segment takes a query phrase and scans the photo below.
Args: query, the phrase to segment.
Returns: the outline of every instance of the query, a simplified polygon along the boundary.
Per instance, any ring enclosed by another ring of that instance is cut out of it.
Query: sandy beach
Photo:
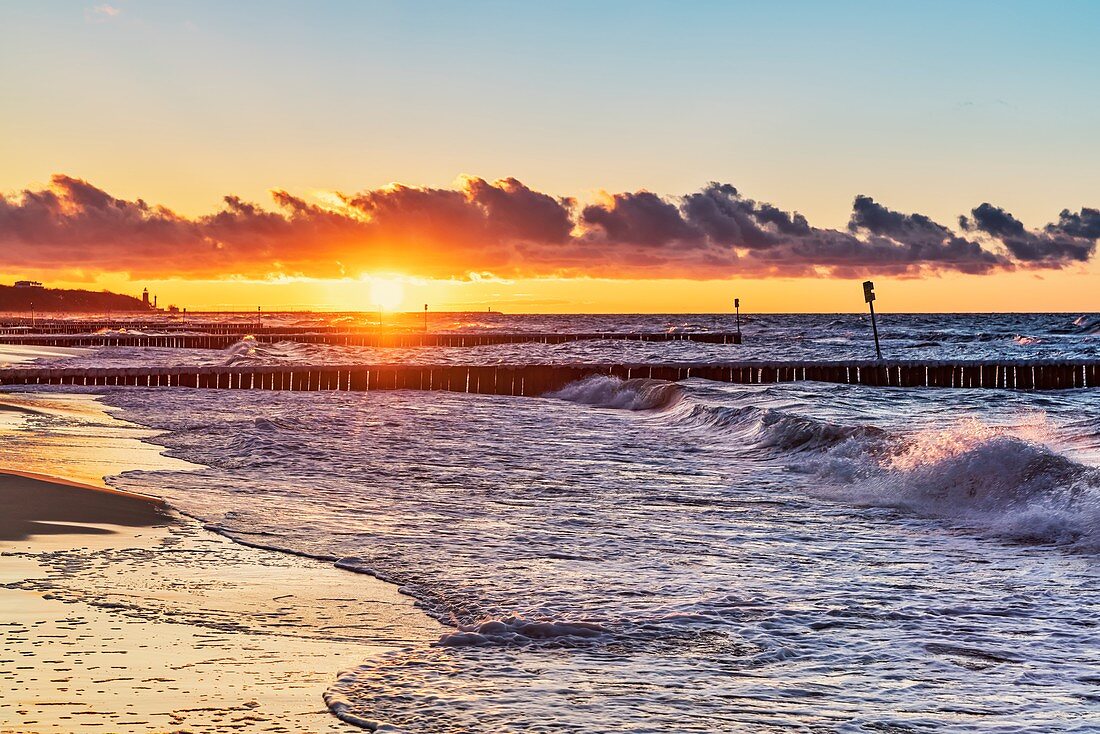
[[[0,468],[0,622],[4,629],[0,651],[0,733],[101,731],[110,732],[319,732],[356,730],[330,715],[321,696],[341,671],[377,655],[437,638],[442,630],[392,585],[312,559],[243,546],[208,531],[154,499],[128,495],[67,478],[17,475],[19,452],[5,451]],[[61,396],[51,395],[28,408],[36,399],[5,396],[10,410],[42,410]],[[74,396],[83,409],[97,411],[101,429],[111,421],[91,396]],[[9,435],[0,446],[27,448]],[[91,447],[103,444],[100,434],[87,441]],[[111,440],[138,442],[124,434]]]

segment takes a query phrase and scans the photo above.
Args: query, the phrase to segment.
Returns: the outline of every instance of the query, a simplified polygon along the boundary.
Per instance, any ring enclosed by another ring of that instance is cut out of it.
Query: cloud
[[[811,230],[805,218],[798,213],[788,214],[769,204],[758,204],[750,199],[743,198],[733,185],[712,182],[699,192],[684,196],[682,207],[689,222],[706,233],[711,240],[725,246],[758,249],[770,248],[791,237],[802,237],[810,234]]]
[[[1066,209],[1061,210],[1058,223],[1048,224],[1045,230],[1049,233],[1094,240],[1100,239],[1100,210],[1086,207],[1076,214]]]
[[[106,22],[121,15],[121,9],[106,3],[103,3],[90,8],[86,8],[84,12],[85,20],[89,22],[95,22],[99,23]]]
[[[589,205],[535,191],[512,177],[496,181],[466,176],[450,189],[399,185],[332,195],[322,204],[283,190],[273,190],[271,208],[228,194],[219,212],[190,218],[140,199],[120,199],[84,180],[57,174],[48,186],[0,197],[0,268],[33,274],[60,270],[68,273],[127,272],[133,277],[247,278],[356,276],[368,272],[393,271],[426,277],[471,277],[472,272],[503,277],[727,278],[733,276],[912,276],[942,272],[985,273],[1022,268],[1057,268],[1091,259],[1100,231],[1100,213],[1095,209],[1063,210],[1056,221],[1032,231],[1004,210],[985,203],[961,218],[959,232],[920,214],[897,212],[862,194],[855,198],[848,226],[842,230],[813,227],[803,215],[745,197],[731,184],[711,183],[685,196],[664,196],[646,191],[612,193]]]
[[[958,221],[964,230],[981,233],[997,239],[1017,260],[1033,265],[1052,267],[1061,267],[1067,263],[1088,261],[1095,252],[1096,241],[1100,236],[1100,213],[1096,209],[1084,208],[1077,214],[1065,209],[1061,212],[1058,222],[1049,224],[1041,231],[1030,231],[1017,219],[1004,209],[986,202],[971,210],[971,217],[961,216]]]
[[[970,273],[980,273],[998,269],[1011,269],[1014,263],[1003,254],[984,249],[980,243],[960,237],[947,227],[920,213],[906,214],[892,210],[874,201],[870,196],[858,195],[853,202],[853,210],[848,226],[849,232],[864,233],[869,243],[885,243],[886,247],[879,250],[895,254],[904,261],[916,263],[935,264],[940,267]]]
[[[594,232],[598,241],[610,242],[647,247],[663,247],[678,244],[694,245],[702,241],[703,233],[686,221],[679,208],[674,204],[648,191],[641,191],[633,193],[621,193],[612,195],[607,203],[584,207],[580,220]]]

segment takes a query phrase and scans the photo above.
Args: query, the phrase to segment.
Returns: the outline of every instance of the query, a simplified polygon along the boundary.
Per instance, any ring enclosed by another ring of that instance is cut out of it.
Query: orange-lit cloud
[[[1062,212],[1057,222],[1032,231],[1003,210],[985,203],[960,220],[960,232],[920,215],[895,212],[865,196],[856,196],[848,230],[814,228],[802,215],[744,197],[731,185],[713,183],[687,196],[665,197],[645,191],[611,194],[591,206],[538,192],[511,178],[493,182],[474,177],[463,178],[455,189],[396,186],[326,197],[322,206],[281,190],[273,191],[275,210],[226,195],[223,211],[191,219],[145,201],[119,199],[80,179],[57,174],[47,188],[0,197],[0,266],[9,270],[129,273],[132,277],[267,278],[277,276],[342,277],[386,270],[434,278],[467,277],[474,272],[505,277],[573,276],[710,279],[737,276],[911,276],[942,272],[982,274],[1017,269],[1059,268],[1092,258],[1100,232],[1100,211]]]

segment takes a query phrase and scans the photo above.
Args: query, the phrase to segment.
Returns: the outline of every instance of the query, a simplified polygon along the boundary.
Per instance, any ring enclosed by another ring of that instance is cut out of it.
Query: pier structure
[[[0,370],[0,385],[53,385],[158,387],[305,391],[438,390],[494,395],[539,396],[594,375],[674,381],[700,379],[739,384],[767,384],[809,381],[882,387],[1050,390],[1100,387],[1100,360],[1062,361],[1008,360],[1004,361],[906,361],[669,363],[665,364],[541,364],[493,365],[433,365],[423,364],[202,366],[99,368],[13,368]]]

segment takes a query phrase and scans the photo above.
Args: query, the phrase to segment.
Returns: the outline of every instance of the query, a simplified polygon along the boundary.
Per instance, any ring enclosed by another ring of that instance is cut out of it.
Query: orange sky
[[[541,279],[478,282],[386,277],[397,282],[400,298],[395,310],[420,311],[426,302],[433,311],[491,309],[511,313],[719,313],[732,311],[732,297],[741,298],[743,312],[847,312],[864,310],[860,280],[814,279],[743,279],[692,281],[677,280]],[[1082,273],[1004,274],[993,277],[952,275],[929,279],[876,279],[877,307],[882,312],[1024,311],[1041,310],[1079,312],[1100,311],[1096,266]],[[48,281],[52,286],[103,289],[138,295],[145,285],[159,296],[159,305],[178,304],[193,310],[289,310],[376,310],[377,303],[371,278],[351,280],[290,280],[282,283],[169,280],[131,281],[124,276],[103,276],[93,281]],[[13,273],[0,277],[8,283],[24,275]]]

